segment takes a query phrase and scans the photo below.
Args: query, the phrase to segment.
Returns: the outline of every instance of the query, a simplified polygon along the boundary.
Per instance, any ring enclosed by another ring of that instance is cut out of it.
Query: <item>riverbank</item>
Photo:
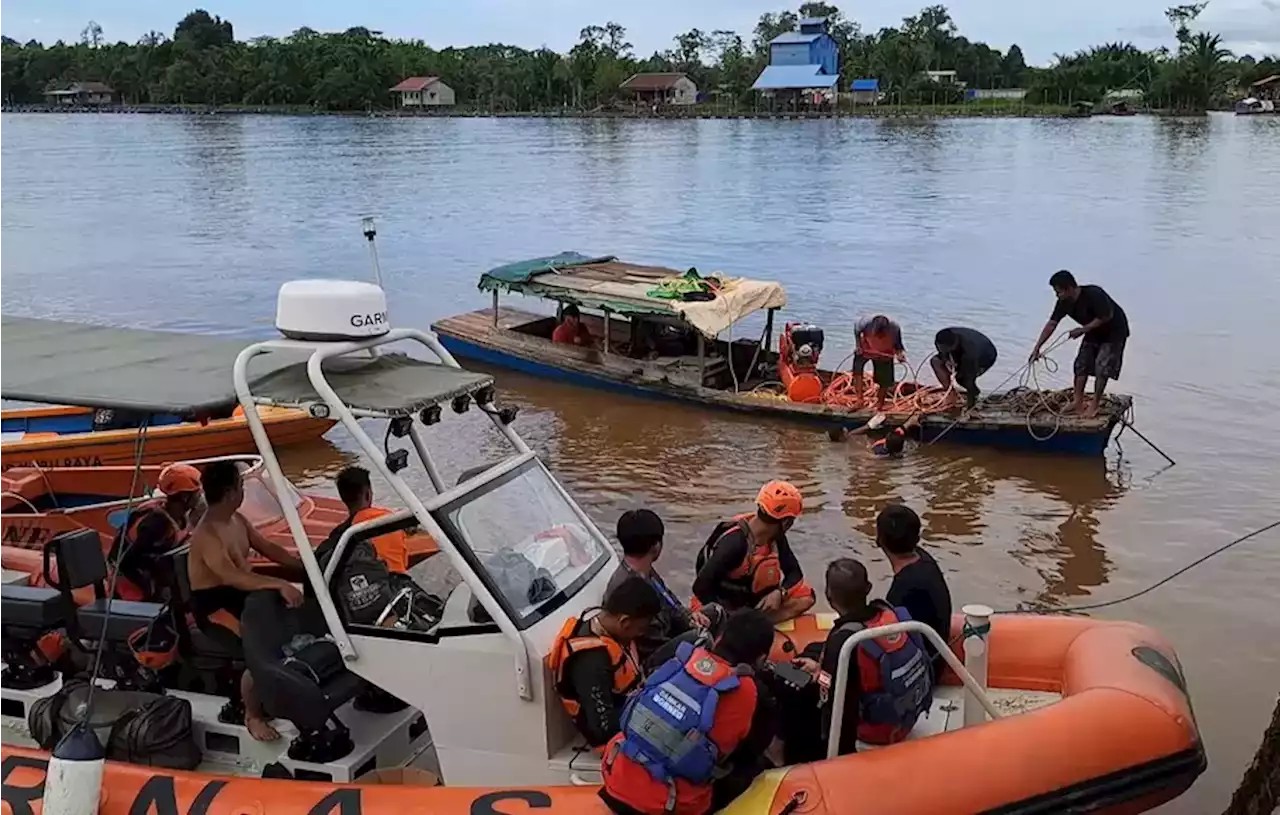
[[[3,112],[163,115],[227,115],[326,116],[401,118],[522,118],[643,119],[675,120],[690,119],[820,119],[843,118],[923,119],[944,118],[1049,118],[1080,117],[1067,106],[1050,105],[965,103],[949,105],[872,105],[796,111],[772,110],[745,110],[707,105],[660,109],[602,109],[586,110],[566,109],[514,111],[459,107],[427,110],[404,109],[330,110],[308,106],[270,105],[125,105],[100,106],[30,105],[4,106]],[[1140,113],[1152,115],[1198,116],[1204,114],[1152,109]],[[1092,115],[1110,115],[1104,112]]]

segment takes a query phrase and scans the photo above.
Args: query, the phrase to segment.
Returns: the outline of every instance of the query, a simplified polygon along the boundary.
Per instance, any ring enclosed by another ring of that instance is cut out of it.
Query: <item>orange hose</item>
[[[948,409],[952,404],[954,388],[926,387],[914,381],[904,381],[897,384],[879,412],[889,415],[905,415],[935,413]],[[878,387],[872,378],[864,373],[857,375],[847,372],[835,376],[822,393],[821,404],[850,411],[873,408],[878,398]],[[907,385],[915,385],[913,392],[904,393]]]

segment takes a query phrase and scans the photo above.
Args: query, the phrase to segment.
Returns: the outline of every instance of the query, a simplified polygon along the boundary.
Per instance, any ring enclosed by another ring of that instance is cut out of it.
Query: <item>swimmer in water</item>
[[[905,454],[907,435],[911,432],[918,429],[920,425],[920,413],[913,413],[902,426],[893,428],[883,437],[870,441],[869,450],[874,458],[901,458]],[[842,441],[855,436],[864,436],[876,429],[880,424],[871,421],[857,428],[832,430],[829,437],[834,441]]]

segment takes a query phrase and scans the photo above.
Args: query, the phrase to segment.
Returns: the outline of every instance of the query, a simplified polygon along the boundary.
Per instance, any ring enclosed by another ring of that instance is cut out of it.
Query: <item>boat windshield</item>
[[[459,548],[460,553],[502,605],[518,629],[528,628],[574,596],[610,560],[608,545],[585,525],[540,462],[533,459],[435,511],[437,521]]]
[[[259,464],[243,469],[243,482],[244,498],[240,511],[251,524],[258,525],[283,517],[283,510],[276,491],[265,473],[265,468]],[[296,507],[300,506],[303,497],[286,481],[288,492],[286,498]]]

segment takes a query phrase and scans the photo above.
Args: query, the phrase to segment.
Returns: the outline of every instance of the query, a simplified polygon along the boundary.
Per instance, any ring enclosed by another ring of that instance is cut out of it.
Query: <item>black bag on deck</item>
[[[195,769],[201,761],[201,752],[194,738],[191,706],[187,700],[169,696],[133,691],[98,688],[95,693],[90,723],[106,746],[107,758],[139,765],[163,767],[171,769]],[[32,738],[45,750],[51,750],[65,734],[75,727],[83,718],[88,697],[89,683],[83,680],[72,680],[54,695],[34,703],[29,711],[28,725]]]

